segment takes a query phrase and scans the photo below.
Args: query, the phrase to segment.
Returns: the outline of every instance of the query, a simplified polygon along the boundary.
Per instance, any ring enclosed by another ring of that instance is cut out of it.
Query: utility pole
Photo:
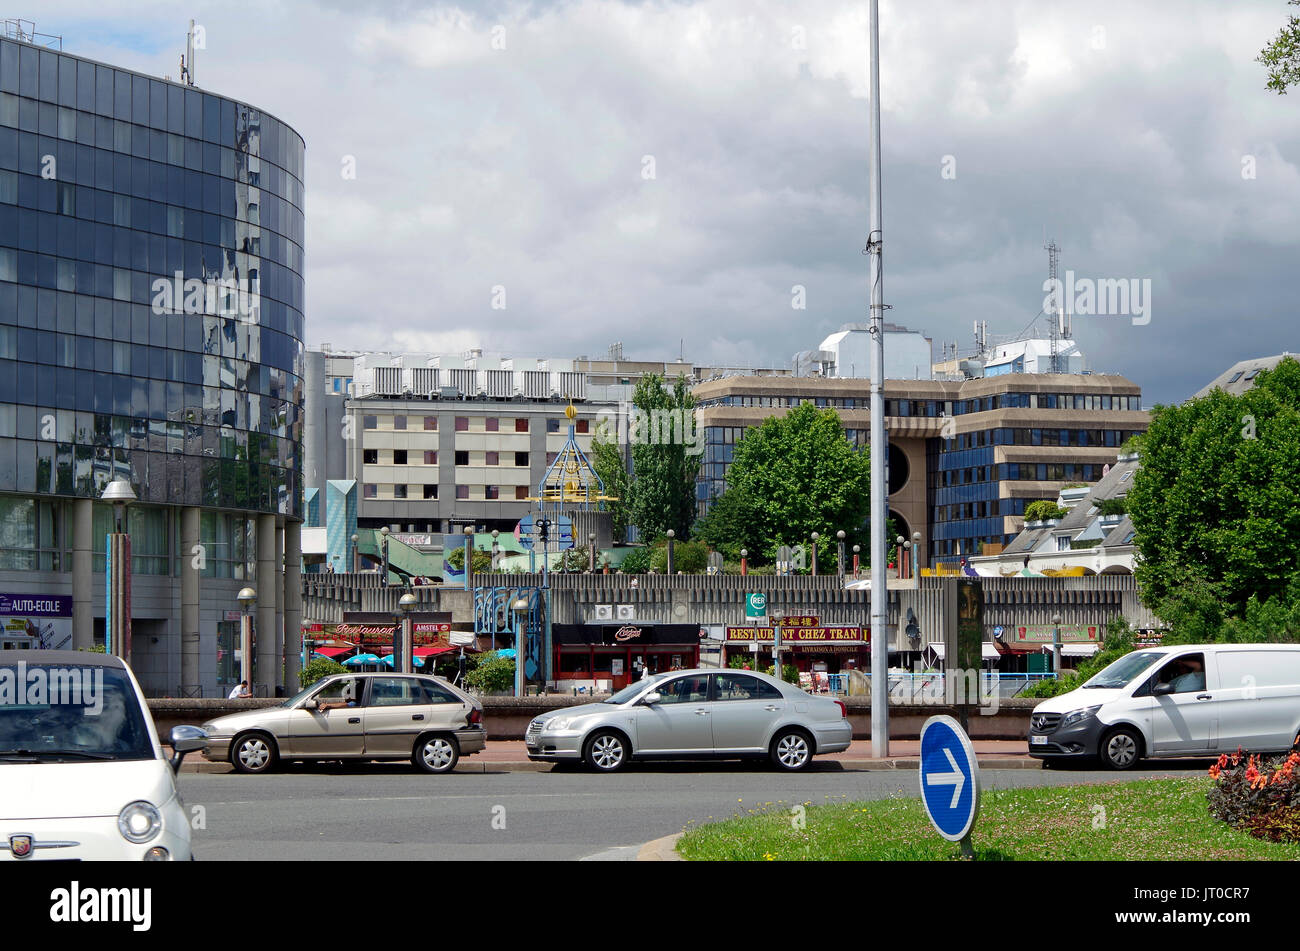
[[[871,286],[869,330],[872,337],[870,451],[871,483],[870,525],[871,577],[871,668],[872,676],[871,727],[872,757],[888,758],[889,742],[888,690],[888,620],[889,598],[886,576],[886,548],[887,486],[885,480],[884,383],[884,349],[883,252],[880,125],[879,26],[879,0],[870,0],[869,15],[870,49],[870,159],[869,172],[870,228],[866,251],[870,258]]]

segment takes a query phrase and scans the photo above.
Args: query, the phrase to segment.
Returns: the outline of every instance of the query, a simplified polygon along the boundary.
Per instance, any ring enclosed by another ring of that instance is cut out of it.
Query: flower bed
[[[1255,837],[1274,842],[1300,843],[1300,776],[1295,773],[1300,764],[1300,751],[1264,762],[1258,754],[1246,755],[1239,749],[1235,755],[1222,755],[1208,773],[1216,781],[1207,794],[1211,815]]]

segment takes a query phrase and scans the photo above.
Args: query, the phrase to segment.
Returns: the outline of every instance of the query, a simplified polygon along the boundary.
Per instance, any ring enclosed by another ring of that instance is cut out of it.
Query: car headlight
[[[225,732],[214,723],[207,723],[202,726],[203,732],[207,734],[209,739],[210,738],[221,735]]]
[[[162,828],[162,817],[157,807],[146,801],[135,801],[122,808],[118,818],[118,828],[123,837],[132,843],[141,844],[149,841],[158,835]]]
[[[553,719],[544,723],[542,728],[544,732],[557,732],[567,730],[574,723],[576,718],[570,717],[562,717]]]
[[[1062,721],[1062,726],[1067,726],[1084,720],[1094,716],[1101,707],[1101,704],[1072,711],[1066,714]]]

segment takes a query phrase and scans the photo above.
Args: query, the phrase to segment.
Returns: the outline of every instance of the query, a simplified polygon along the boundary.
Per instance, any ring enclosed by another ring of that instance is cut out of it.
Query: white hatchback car
[[[151,715],[129,666],[116,656],[76,651],[0,651],[0,860],[191,860],[191,826],[173,777],[185,753],[203,748],[206,737],[197,727],[177,726],[169,738],[175,752],[170,761],[164,756]]]

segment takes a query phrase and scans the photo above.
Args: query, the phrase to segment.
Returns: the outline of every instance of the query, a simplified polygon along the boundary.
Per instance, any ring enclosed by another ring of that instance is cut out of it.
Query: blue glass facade
[[[290,127],[255,108],[199,89],[140,75],[52,50],[0,40],[0,491],[32,496],[97,497],[112,478],[129,478],[141,501],[302,516],[300,407],[303,369],[303,141]]]

